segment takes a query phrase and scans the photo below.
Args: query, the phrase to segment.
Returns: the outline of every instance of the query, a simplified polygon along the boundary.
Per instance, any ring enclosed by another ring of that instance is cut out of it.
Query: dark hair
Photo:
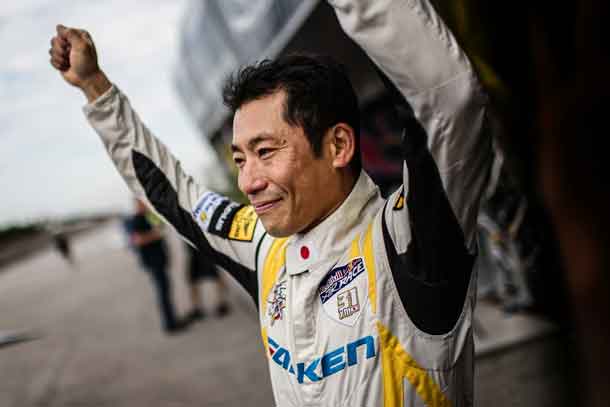
[[[355,154],[349,165],[356,174],[361,168],[360,150],[359,146],[360,120],[357,97],[343,65],[327,56],[304,54],[290,54],[274,60],[266,59],[240,69],[228,78],[223,87],[223,101],[233,114],[245,103],[270,95],[282,89],[286,94],[283,118],[289,124],[302,127],[316,156],[321,155],[322,139],[326,130],[340,122],[346,123],[354,129],[356,145]]]

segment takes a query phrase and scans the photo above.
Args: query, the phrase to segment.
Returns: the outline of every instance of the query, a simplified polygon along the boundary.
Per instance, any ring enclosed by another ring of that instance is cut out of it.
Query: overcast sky
[[[202,141],[174,89],[171,72],[177,61],[178,26],[186,7],[187,0],[97,0],[10,0],[0,2],[0,185],[1,189],[0,212],[0,227],[36,218],[113,210],[126,210],[131,206],[127,190],[107,157],[97,136],[85,121],[82,108],[86,100],[79,90],[66,84],[61,77],[49,64],[49,42],[58,23],[87,29],[96,43],[101,68],[127,95],[149,128],[171,148],[189,171],[201,172],[204,167],[214,167],[211,149]]]

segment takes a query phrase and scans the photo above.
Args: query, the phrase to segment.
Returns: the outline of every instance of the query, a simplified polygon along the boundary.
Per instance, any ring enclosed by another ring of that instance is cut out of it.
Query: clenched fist
[[[51,56],[50,62],[61,74],[68,83],[81,89],[85,94],[90,102],[94,100],[110,88],[111,84],[99,67],[97,60],[97,56],[95,46],[89,34],[84,30],[66,27],[62,25],[57,25],[57,35],[52,38],[49,53]]]

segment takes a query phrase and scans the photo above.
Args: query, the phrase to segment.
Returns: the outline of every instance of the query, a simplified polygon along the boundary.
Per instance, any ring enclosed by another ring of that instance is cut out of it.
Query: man
[[[155,287],[162,324],[164,331],[169,334],[173,334],[182,331],[185,325],[176,318],[171,291],[171,279],[167,272],[169,257],[164,239],[159,228],[151,218],[152,214],[141,200],[135,200],[136,211],[134,215],[128,219],[127,225],[131,245],[138,254],[142,267],[148,272]]]
[[[112,85],[97,65],[93,43],[86,32],[60,27],[52,43],[51,62],[68,82],[82,89],[90,103],[83,109],[130,188],[146,200],[187,239],[236,278],[257,303],[275,399],[280,406],[321,405],[387,406],[402,405],[472,405],[473,349],[471,322],[474,300],[473,273],[476,215],[490,160],[490,142],[481,137],[486,101],[469,61],[429,3],[424,0],[332,0],[336,14],[345,31],[368,53],[393,84],[406,129],[404,140],[404,186],[385,201],[361,167],[358,148],[359,116],[353,88],[340,66],[326,58],[290,56],[244,68],[225,86],[224,101],[233,111],[233,156],[239,171],[238,184],[252,205],[244,206],[197,186],[163,145],[150,134],[116,86]]]

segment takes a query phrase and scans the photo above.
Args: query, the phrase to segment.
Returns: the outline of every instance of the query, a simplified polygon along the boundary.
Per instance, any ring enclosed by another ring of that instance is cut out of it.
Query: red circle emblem
[[[300,254],[303,259],[308,259],[310,255],[310,252],[307,246],[302,246],[300,250]]]

